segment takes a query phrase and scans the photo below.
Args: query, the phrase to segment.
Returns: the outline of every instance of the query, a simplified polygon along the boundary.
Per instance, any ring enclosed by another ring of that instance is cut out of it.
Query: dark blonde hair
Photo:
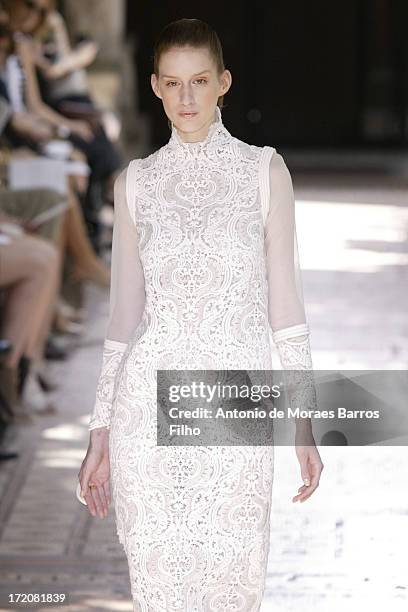
[[[169,23],[160,33],[156,39],[154,46],[153,63],[153,72],[158,78],[159,72],[159,64],[162,54],[174,47],[191,46],[197,48],[207,48],[216,66],[217,71],[219,75],[225,70],[222,47],[218,36],[214,29],[204,21],[197,19],[182,18],[182,19]],[[223,95],[218,98],[217,104],[221,110],[224,106],[224,97]]]

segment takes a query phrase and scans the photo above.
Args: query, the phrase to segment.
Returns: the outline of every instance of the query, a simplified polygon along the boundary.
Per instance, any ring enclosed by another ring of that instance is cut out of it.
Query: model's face
[[[159,75],[151,74],[151,83],[154,93],[162,100],[164,109],[167,116],[177,129],[181,138],[187,142],[195,142],[204,139],[213,120],[218,98],[227,92],[231,85],[232,80],[230,70],[225,70],[219,75],[214,61],[207,48],[195,48],[187,47],[174,47],[162,54],[159,64]]]

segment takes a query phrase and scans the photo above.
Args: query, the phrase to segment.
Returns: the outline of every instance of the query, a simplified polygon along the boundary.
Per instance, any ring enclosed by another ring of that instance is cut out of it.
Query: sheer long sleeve
[[[281,155],[272,151],[268,171],[262,175],[263,194],[266,199],[265,241],[265,251],[268,285],[268,315],[272,339],[277,348],[282,369],[289,370],[285,376],[290,407],[302,410],[314,410],[317,406],[317,397],[309,339],[310,332],[305,313],[296,231],[295,214],[295,199],[290,173]],[[313,444],[310,419],[296,418],[296,444]]]
[[[309,410],[316,408],[317,399],[309,338],[310,332],[305,313],[296,231],[295,214],[295,199],[290,173],[281,155],[273,151],[269,164],[269,172],[263,175],[264,196],[266,196],[267,212],[265,223],[265,251],[268,285],[268,315],[272,339],[277,348],[282,368],[289,371],[286,378],[291,406]],[[298,442],[310,441],[310,419],[297,419]]]
[[[265,250],[268,285],[268,316],[273,339],[278,351],[282,367],[286,369],[308,369],[312,367],[309,339],[309,327],[306,320],[298,253],[295,218],[295,201],[291,176],[281,155],[274,151],[269,163],[267,182],[268,209],[265,224]]]
[[[88,429],[90,430],[101,427],[109,428],[110,424],[116,377],[123,356],[133,332],[141,321],[145,304],[145,287],[143,269],[139,254],[137,230],[130,213],[128,203],[132,196],[127,179],[128,166],[115,181],[114,190],[114,220],[112,244],[110,296],[109,309],[109,319],[103,347],[102,360],[102,365],[97,385],[95,401]]]

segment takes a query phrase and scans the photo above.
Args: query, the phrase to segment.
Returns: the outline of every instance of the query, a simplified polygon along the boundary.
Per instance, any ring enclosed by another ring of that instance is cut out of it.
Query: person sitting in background
[[[90,105],[94,106],[90,95],[85,68],[92,64],[98,54],[99,46],[95,41],[83,39],[76,47],[72,48],[64,19],[60,13],[55,10],[55,2],[48,2],[49,10],[42,25],[31,31],[35,63],[46,81],[47,102],[56,105],[61,101],[68,98],[77,96]]]
[[[56,4],[55,0],[48,0],[49,11],[43,23],[32,32],[33,52],[34,61],[38,69],[40,87],[43,98],[48,104],[63,114],[76,112],[80,117],[81,113],[97,118],[102,122],[108,138],[115,143],[119,138],[121,127],[120,122],[114,113],[105,109],[99,109],[93,100],[89,89],[86,68],[93,63],[99,50],[99,44],[83,35],[77,36],[77,44],[72,48],[64,18],[55,8]]]
[[[73,257],[75,264],[73,275],[74,280],[88,280],[104,287],[108,287],[110,282],[110,269],[101,258],[96,255],[88,238],[83,213],[81,208],[79,188],[87,190],[87,183],[83,184],[83,177],[78,178],[74,175],[69,177],[67,187],[67,197],[69,204],[66,215],[62,234],[60,250],[67,248],[69,252]],[[0,130],[0,147],[13,148],[9,155],[10,159],[27,154],[19,144],[24,144],[28,139],[36,144],[42,143],[49,140],[49,125],[43,125],[25,112],[16,113],[10,103],[5,85],[0,77],[0,100],[3,100],[3,105],[9,108],[8,115]],[[3,211],[22,217],[39,213],[38,205],[30,212],[27,199],[26,206],[18,204],[15,209],[11,203],[19,197],[8,198],[3,195]],[[4,64],[7,53],[2,45],[4,40],[0,26],[0,71]],[[21,137],[22,142],[16,142],[17,137]],[[76,151],[72,157],[77,158]]]
[[[28,41],[18,27],[19,20],[13,22],[9,17],[9,12],[5,9],[7,3],[3,1],[3,10],[0,9],[0,21],[3,43],[2,48],[5,58],[2,68],[2,78],[6,85],[10,102],[14,112],[30,112],[45,124],[51,127],[54,133],[57,131],[75,134],[83,139],[91,140],[94,136],[91,127],[87,121],[71,120],[60,115],[43,103],[39,95],[36,76],[31,73],[30,69],[32,65],[29,57],[30,47]],[[12,3],[13,10],[18,7]],[[24,1],[19,4],[24,6]]]
[[[33,0],[28,3],[23,0],[2,0],[8,16],[9,26],[14,35],[15,51],[19,61],[8,61],[12,68],[10,72],[14,75],[19,67],[23,76],[18,80],[23,87],[23,97],[29,111],[34,112],[60,129],[60,134],[68,139],[78,148],[85,153],[91,172],[87,193],[84,202],[84,211],[95,250],[100,253],[100,243],[102,227],[99,216],[104,200],[113,203],[112,195],[114,183],[122,168],[122,156],[107,136],[102,123],[95,117],[87,116],[87,122],[77,119],[67,118],[43,102],[37,77],[33,36],[38,27],[43,24],[50,10],[47,0]],[[81,134],[84,124],[91,131],[91,135]],[[81,126],[79,130],[69,128],[72,126]],[[66,131],[66,121],[70,122]]]
[[[24,290],[25,283],[30,274],[31,268],[28,264],[26,277],[22,276],[26,262],[25,257],[30,257],[30,249],[19,256],[17,251],[31,247],[40,254],[34,263],[45,270],[46,266],[42,264],[44,256],[40,255],[48,248],[42,246],[43,242],[49,242],[51,250],[57,252],[58,284],[59,289],[62,275],[62,266],[67,252],[72,256],[75,266],[72,276],[76,282],[90,280],[104,287],[110,286],[110,269],[94,252],[87,236],[83,215],[72,184],[75,177],[68,177],[67,193],[65,197],[69,205],[64,212],[37,225],[33,222],[36,216],[55,207],[62,199],[61,193],[48,189],[21,189],[14,191],[0,184],[0,217],[3,245],[9,245],[12,237],[19,236],[22,240],[14,241],[5,252],[5,246],[0,254],[2,263],[2,285],[8,287],[14,278],[16,283],[21,282]],[[0,339],[10,338],[14,346],[8,366],[12,370],[6,371],[12,390],[17,378],[15,362],[28,374],[23,401],[26,408],[40,412],[48,408],[49,403],[41,389],[50,388],[49,374],[45,372],[44,345],[48,343],[51,326],[50,319],[60,332],[71,332],[69,320],[61,312],[61,301],[56,292],[49,304],[49,311],[42,317],[41,329],[37,334],[37,338],[31,341],[27,340],[28,330],[14,322],[14,317],[20,317],[20,310],[15,307],[15,302],[20,294],[18,289],[14,295],[12,291],[7,301],[11,304],[4,317],[0,311],[0,322],[2,331]],[[2,147],[7,139],[3,139],[1,133],[13,119],[13,113],[6,97],[2,97],[0,88],[0,168],[5,178],[7,174],[7,165],[13,158],[32,157],[36,155],[33,151],[24,149],[10,150],[6,147]],[[32,243],[23,239],[25,233],[36,234],[37,242]],[[17,402],[15,390],[11,402]],[[27,343],[29,351],[21,352]],[[39,286],[37,281],[28,286]],[[45,296],[50,291],[45,287]],[[29,331],[35,335],[35,331]]]

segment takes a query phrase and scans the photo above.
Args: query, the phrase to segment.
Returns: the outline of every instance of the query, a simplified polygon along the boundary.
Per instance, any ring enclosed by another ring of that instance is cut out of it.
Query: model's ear
[[[158,86],[158,82],[157,77],[155,73],[152,73],[151,76],[151,85],[154,92],[157,97],[161,99],[161,97]]]
[[[232,83],[232,77],[231,72],[227,69],[226,69],[222,72],[220,80],[222,90],[220,95],[225,95],[230,88]]]

